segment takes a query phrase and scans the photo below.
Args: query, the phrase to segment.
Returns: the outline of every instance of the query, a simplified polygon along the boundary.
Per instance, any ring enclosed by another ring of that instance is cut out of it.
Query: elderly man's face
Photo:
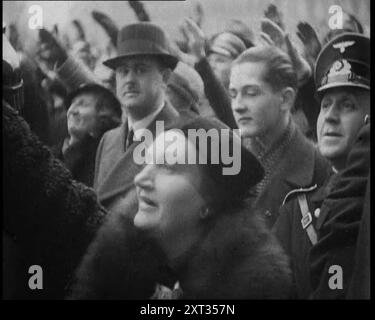
[[[150,57],[145,56],[143,57],[134,57],[126,59],[123,64],[116,69],[116,85],[117,95],[121,103],[132,115],[136,119],[142,119],[156,110],[159,106],[158,104],[166,89],[166,84],[167,80],[166,75],[166,69],[162,69],[158,61]]]
[[[317,123],[317,128],[318,146],[320,151],[323,156],[332,161],[339,159],[346,159],[348,154],[359,131],[364,124],[365,114],[369,114],[370,108],[369,91],[363,89],[342,87],[327,90],[321,102],[321,108]]]

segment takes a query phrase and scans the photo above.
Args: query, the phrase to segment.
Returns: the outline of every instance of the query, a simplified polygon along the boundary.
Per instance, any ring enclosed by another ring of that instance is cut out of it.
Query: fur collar
[[[201,242],[182,257],[173,263],[173,268],[176,272],[184,294],[184,298],[193,299],[276,299],[289,297],[291,284],[291,273],[288,259],[271,233],[266,230],[263,222],[249,211],[244,211],[224,214],[217,219]]]

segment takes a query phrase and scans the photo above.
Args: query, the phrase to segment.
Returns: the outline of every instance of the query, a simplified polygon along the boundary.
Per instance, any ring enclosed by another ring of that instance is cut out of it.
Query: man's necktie
[[[134,132],[131,128],[127,136],[126,143],[126,150],[128,150],[128,148],[132,145],[134,141],[133,140],[134,136]]]

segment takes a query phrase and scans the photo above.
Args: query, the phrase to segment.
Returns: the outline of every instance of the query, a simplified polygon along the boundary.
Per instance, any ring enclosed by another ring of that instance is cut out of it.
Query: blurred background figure
[[[103,65],[103,61],[113,58],[117,55],[117,48],[116,48],[118,32],[118,28],[115,22],[107,15],[99,11],[94,10],[91,14],[93,18],[103,29],[108,37],[107,42],[98,59],[95,66],[94,72],[103,85],[115,93],[115,74],[112,69],[108,68]]]
[[[216,34],[210,38],[207,56],[209,62],[216,76],[227,90],[229,83],[229,76],[231,64],[244,50],[253,46],[254,46],[254,35],[250,28],[248,27],[242,22],[238,20],[231,20],[226,26],[223,32]]]
[[[194,69],[188,65],[180,61],[172,73],[168,82],[167,95],[170,103],[180,112],[185,110],[193,113],[200,114],[200,108],[199,104],[204,97],[204,85],[202,80],[198,73]]]

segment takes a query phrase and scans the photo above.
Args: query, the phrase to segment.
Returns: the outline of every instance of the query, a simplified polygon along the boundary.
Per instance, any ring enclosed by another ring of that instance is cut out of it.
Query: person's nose
[[[325,121],[331,123],[335,123],[339,122],[339,109],[336,103],[337,102],[333,102],[328,108],[325,114]]]
[[[247,109],[245,105],[243,100],[240,95],[238,95],[233,99],[232,100],[232,108],[234,112],[240,114],[244,113]]]
[[[70,114],[74,115],[78,114],[79,110],[78,105],[76,104],[72,104],[68,110],[68,117]]]
[[[153,178],[152,169],[153,165],[148,164],[135,176],[134,181],[136,187],[142,189],[151,190],[153,186]]]
[[[135,83],[136,79],[136,74],[134,70],[132,69],[130,69],[126,74],[124,77],[124,83],[126,84],[130,84]]]

